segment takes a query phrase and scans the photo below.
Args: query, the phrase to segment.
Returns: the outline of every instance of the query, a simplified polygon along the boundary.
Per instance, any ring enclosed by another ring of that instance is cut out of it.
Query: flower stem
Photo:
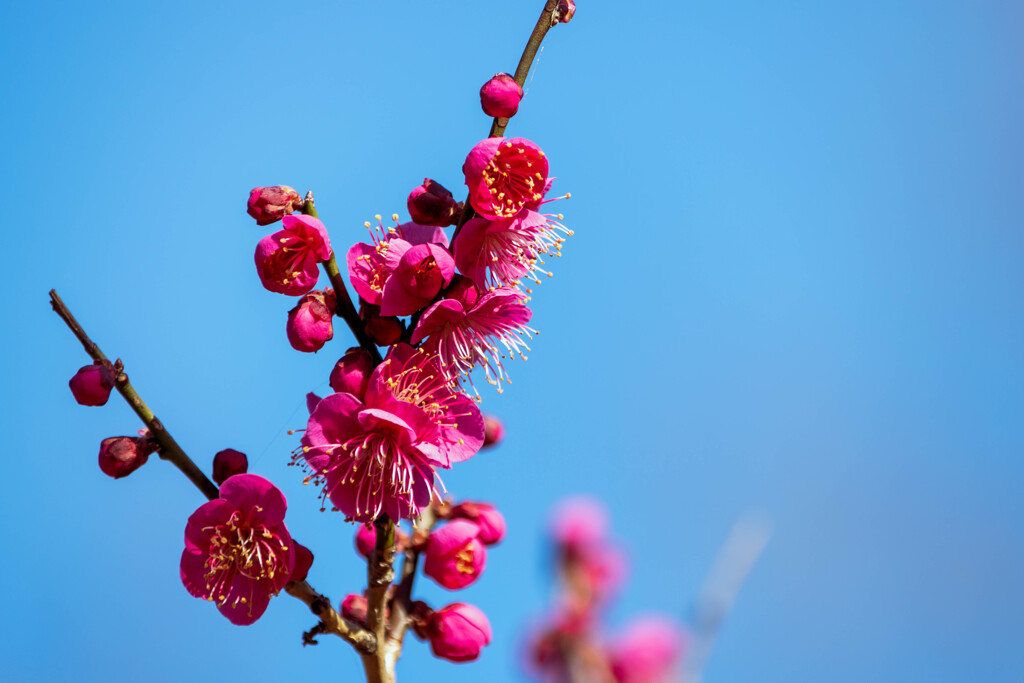
[[[160,447],[158,451],[159,457],[176,465],[210,501],[219,497],[219,489],[202,471],[177,443],[131,385],[126,374],[121,370],[115,379],[115,387],[147,427]],[[286,592],[307,604],[313,614],[320,618],[327,632],[335,633],[349,642],[360,652],[371,652],[376,646],[376,640],[370,632],[344,619],[331,605],[330,600],[316,592],[306,581],[291,581],[285,585]],[[98,361],[109,360],[99,347],[86,333],[56,291],[52,289],[49,293],[52,308],[59,315],[83,346],[89,356]]]
[[[330,258],[321,263],[331,283],[334,290],[338,306],[337,315],[343,319],[350,328],[360,346],[369,352],[375,366],[383,361],[378,346],[365,334],[365,327],[359,316],[340,273],[333,249]],[[316,209],[312,192],[306,194],[302,209],[303,214],[318,218],[318,213]]]

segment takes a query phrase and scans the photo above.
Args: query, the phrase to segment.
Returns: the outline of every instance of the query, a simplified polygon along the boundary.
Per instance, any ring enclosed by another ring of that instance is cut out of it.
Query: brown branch
[[[360,346],[370,353],[375,365],[382,363],[382,357],[376,344],[366,335],[364,323],[360,318],[341,275],[333,250],[329,259],[321,263],[332,285],[338,305],[337,315],[343,319],[349,327]],[[302,208],[302,213],[318,218],[313,194],[310,190],[306,195]]]
[[[121,370],[115,379],[115,386],[146,426],[160,446],[159,456],[175,464],[209,500],[219,498],[219,489],[200,469],[171,436],[131,385],[125,373]],[[335,633],[345,639],[361,652],[372,652],[376,647],[377,641],[373,634],[345,620],[332,607],[329,600],[315,591],[306,581],[288,583],[285,587],[286,592],[306,603],[314,615],[321,619],[327,632]],[[98,361],[110,361],[100,348],[86,333],[55,290],[50,290],[51,305],[82,344],[89,356]]]
[[[369,683],[391,683],[394,679],[393,665],[398,656],[387,657],[385,645],[387,641],[387,607],[388,589],[394,578],[393,566],[396,547],[396,526],[385,514],[373,521],[376,532],[376,543],[368,562],[367,573],[368,580],[367,597],[367,627],[375,635],[378,646],[373,655],[364,655],[363,662]]]

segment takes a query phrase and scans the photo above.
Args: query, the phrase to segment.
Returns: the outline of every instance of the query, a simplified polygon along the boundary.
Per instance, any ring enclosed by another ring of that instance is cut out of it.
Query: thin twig
[[[321,619],[321,624],[310,632],[310,637],[319,633],[333,633],[348,641],[362,654],[372,654],[376,648],[377,641],[372,633],[342,617],[332,606],[330,600],[313,589],[307,581],[291,581],[284,587],[287,593],[307,604],[313,614]]]

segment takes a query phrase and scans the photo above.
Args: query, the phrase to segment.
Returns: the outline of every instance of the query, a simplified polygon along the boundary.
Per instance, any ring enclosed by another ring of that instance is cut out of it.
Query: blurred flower
[[[484,419],[485,428],[484,447],[494,446],[499,444],[503,441],[505,430],[503,423],[498,418],[485,414]]]
[[[295,296],[305,294],[314,288],[319,277],[318,262],[328,260],[331,255],[329,238],[323,223],[314,217],[289,215],[282,218],[283,229],[260,240],[255,253],[255,261],[258,274],[264,287],[270,291]]]
[[[287,506],[283,494],[268,480],[254,474],[238,474],[225,481],[220,488],[220,497],[202,505],[190,516],[185,531],[185,549],[182,554],[180,571],[182,582],[192,596],[215,602],[220,612],[234,624],[245,625],[253,623],[265,612],[271,597],[279,592],[292,576],[295,562],[295,548],[284,521]]]
[[[628,625],[624,633],[608,645],[608,657],[611,669],[618,683],[667,683],[672,679],[675,668],[684,651],[685,641],[684,631],[679,624],[662,617],[646,617],[635,621]]]

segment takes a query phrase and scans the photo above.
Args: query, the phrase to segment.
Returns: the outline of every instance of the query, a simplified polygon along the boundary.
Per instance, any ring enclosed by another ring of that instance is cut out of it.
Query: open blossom
[[[483,442],[483,420],[474,402],[451,388],[436,361],[423,351],[401,344],[392,348],[386,360],[373,371],[363,402],[349,393],[336,393],[321,400],[313,408],[302,443],[301,453],[316,479],[324,483],[324,493],[347,518],[357,521],[371,521],[385,512],[394,520],[414,517],[429,503],[434,487],[434,469],[467,459],[478,451]]]
[[[305,294],[314,288],[319,277],[318,263],[331,257],[331,248],[326,228],[318,219],[304,215],[287,215],[282,219],[283,229],[265,237],[258,243],[255,255],[257,271],[264,287],[270,291],[295,296]]]
[[[471,150],[463,166],[463,170],[471,204],[480,216],[490,219],[514,217],[528,202],[538,201],[542,198],[544,185],[548,177],[549,164],[545,155],[536,144],[523,138],[494,137],[483,140]]]
[[[491,642],[492,632],[487,616],[476,607],[465,603],[454,603],[432,613],[426,618],[423,630],[429,639],[434,656],[454,662],[472,661],[478,658],[482,648]]]
[[[463,226],[453,245],[456,265],[462,274],[472,279],[481,289],[516,283],[524,276],[538,283],[537,272],[551,277],[551,272],[545,269],[542,255],[559,256],[565,237],[574,233],[560,223],[561,215],[555,216],[524,208],[511,218],[491,220],[477,217],[470,220]]]
[[[673,679],[674,670],[685,648],[685,637],[682,628],[676,623],[665,618],[652,616],[639,619],[627,626],[625,632],[608,646],[608,658],[611,669],[617,683],[667,683]]]
[[[455,272],[455,261],[446,248],[436,244],[425,244],[413,245],[401,238],[392,238],[385,259],[385,267],[390,273],[381,292],[381,314],[385,316],[394,315],[410,315],[429,304],[443,287],[449,284]]]
[[[304,352],[315,352],[320,350],[326,342],[333,338],[333,317],[337,308],[336,298],[333,290],[329,288],[322,291],[315,291],[305,294],[294,308],[289,311],[286,326],[286,332],[289,342],[294,349]]]
[[[180,572],[183,584],[192,596],[215,602],[220,612],[234,624],[247,625],[256,621],[265,611],[272,596],[277,594],[291,578],[295,563],[295,548],[284,521],[287,506],[283,494],[268,480],[254,474],[239,474],[228,479],[220,486],[220,497],[202,505],[190,516],[185,531],[185,549],[182,554]]]
[[[94,363],[80,368],[69,381],[69,386],[77,403],[86,406],[104,406],[108,400],[114,384],[113,372],[107,367],[110,361],[94,361]]]
[[[532,314],[526,303],[526,295],[518,289],[511,287],[500,287],[482,294],[467,278],[457,277],[445,294],[445,298],[428,308],[421,317],[413,333],[412,344],[427,339],[421,348],[438,355],[443,367],[449,368],[453,375],[468,375],[474,366],[483,366],[487,382],[501,389],[500,384],[506,377],[501,360],[506,355],[514,357],[518,354],[525,360],[524,351],[530,351],[524,338],[531,339],[533,330],[527,326]]]
[[[371,243],[356,243],[349,250],[346,258],[350,279],[354,288],[364,302],[375,305],[381,305],[384,288],[386,283],[399,263],[400,259],[387,260],[392,239],[402,240],[409,245],[436,245],[447,249],[449,244],[447,236],[442,227],[408,223],[386,228],[382,224],[378,215],[378,225],[373,227],[369,222],[364,224],[370,232]],[[397,221],[397,215],[392,217]]]
[[[455,519],[430,534],[425,548],[424,574],[434,579],[438,584],[450,590],[461,589],[476,581],[486,565],[486,549],[479,538],[480,526],[475,522],[464,519]]]

